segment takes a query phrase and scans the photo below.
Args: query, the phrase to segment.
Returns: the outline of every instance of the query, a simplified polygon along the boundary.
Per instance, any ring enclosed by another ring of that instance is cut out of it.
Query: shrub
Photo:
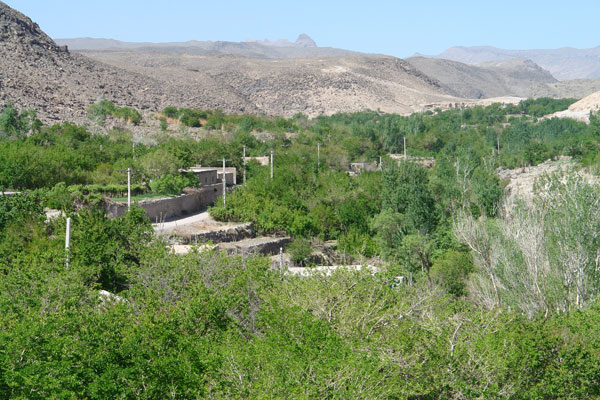
[[[473,265],[470,253],[459,252],[454,250],[446,251],[443,256],[434,262],[430,272],[431,280],[443,287],[447,292],[457,297],[465,296],[467,294],[466,287],[466,280],[468,276],[473,270]]]
[[[178,175],[171,175],[169,174],[154,180],[150,182],[150,186],[153,192],[168,195],[177,195],[181,193],[184,188],[189,187],[194,187],[199,185],[199,182],[197,178],[194,174]]]
[[[304,267],[309,261],[309,259],[312,254],[312,250],[311,243],[309,240],[302,238],[297,238],[288,246],[287,250],[291,257],[292,261]]]

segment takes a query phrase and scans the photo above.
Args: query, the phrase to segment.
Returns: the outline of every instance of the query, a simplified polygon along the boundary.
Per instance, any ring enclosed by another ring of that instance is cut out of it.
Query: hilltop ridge
[[[265,39],[261,41],[257,40],[247,40],[242,42],[222,41],[205,41],[193,40],[181,42],[163,42],[159,43],[145,42],[126,42],[113,39],[95,38],[89,38],[55,39],[58,44],[68,46],[71,50],[86,51],[113,51],[118,50],[145,51],[156,51],[172,53],[181,53],[197,55],[207,55],[232,54],[251,58],[274,59],[317,57],[327,57],[354,54],[359,54],[353,51],[329,47],[319,47],[311,37],[304,33],[299,35],[295,42],[284,39],[279,39],[272,41]]]
[[[434,57],[456,61],[468,64],[478,64],[518,58],[527,58],[549,71],[555,77],[560,80],[585,79],[600,79],[600,46],[587,49],[578,49],[569,47],[553,49],[511,50],[498,48],[491,46],[475,46],[471,47],[455,46]]]

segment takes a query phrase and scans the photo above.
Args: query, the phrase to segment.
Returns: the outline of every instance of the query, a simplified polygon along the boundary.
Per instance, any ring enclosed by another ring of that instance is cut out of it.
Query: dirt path
[[[162,230],[160,231],[169,230],[181,226],[193,224],[203,222],[207,223],[207,225],[211,224],[218,225],[219,223],[213,219],[207,211],[203,211],[198,213],[185,217],[170,221],[161,223],[152,224],[155,230]]]

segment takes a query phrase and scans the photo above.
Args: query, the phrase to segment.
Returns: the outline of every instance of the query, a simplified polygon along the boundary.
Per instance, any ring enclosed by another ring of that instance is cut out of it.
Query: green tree
[[[429,190],[428,185],[429,181],[426,169],[417,164],[410,162],[401,162],[398,164],[394,164],[385,167],[383,173],[384,187],[382,195],[383,207],[403,215],[405,224],[408,230],[425,234],[432,232],[436,225],[437,220],[434,200]]]
[[[474,269],[470,253],[461,252],[453,250],[449,250],[443,254],[440,258],[436,259],[431,267],[430,274],[432,281],[440,285],[449,293],[457,297],[467,296],[466,283],[469,275]]]

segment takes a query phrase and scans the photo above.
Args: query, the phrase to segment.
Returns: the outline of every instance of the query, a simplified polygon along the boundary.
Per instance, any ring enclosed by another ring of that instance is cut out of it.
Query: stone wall
[[[164,221],[176,217],[184,216],[198,212],[215,202],[222,193],[222,185],[220,184],[202,186],[202,188],[186,190],[183,195],[161,199],[150,199],[137,202],[137,205],[146,210],[147,217],[154,223]],[[106,199],[105,206],[106,213],[109,218],[116,218],[125,214],[127,210],[127,202],[116,202]]]
[[[236,242],[225,242],[217,244],[217,248],[231,254],[245,254],[258,253],[266,255],[272,255],[279,254],[280,248],[285,248],[291,241],[291,237],[261,237],[257,238],[248,239]]]

